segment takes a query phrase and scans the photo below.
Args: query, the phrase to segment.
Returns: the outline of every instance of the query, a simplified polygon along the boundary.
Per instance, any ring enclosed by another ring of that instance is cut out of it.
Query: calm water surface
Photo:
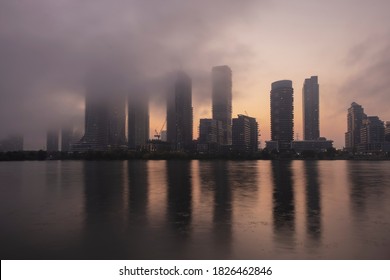
[[[0,259],[390,259],[390,162],[336,161],[109,161],[46,161],[42,162],[0,162]]]

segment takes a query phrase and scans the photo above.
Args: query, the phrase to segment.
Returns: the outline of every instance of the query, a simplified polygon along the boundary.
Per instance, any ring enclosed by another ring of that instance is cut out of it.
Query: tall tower
[[[47,153],[48,152],[58,152],[59,150],[59,131],[56,129],[51,129],[47,131],[46,146]]]
[[[294,121],[293,108],[293,92],[292,81],[288,80],[280,80],[272,83],[271,88],[270,98],[271,110],[271,139],[278,142],[278,146],[280,150],[287,150],[291,148],[291,141],[293,140],[294,130],[294,126],[293,119]]]
[[[107,104],[103,98],[92,93],[88,92],[85,99],[85,133],[80,142],[86,150],[106,150],[108,145],[108,133],[109,135],[108,126],[109,125],[108,118],[108,108]]]
[[[82,151],[91,150],[106,150],[113,148],[123,147],[126,143],[125,127],[126,121],[125,98],[122,94],[114,95],[108,95],[97,90],[97,91],[86,93],[85,112],[85,133],[81,140],[72,146],[72,150]]]
[[[193,138],[193,119],[192,96],[192,82],[190,77],[183,71],[178,71],[173,84],[173,91],[169,93],[167,107],[167,141],[171,143],[174,149],[179,151],[190,150]]]
[[[303,87],[302,94],[302,99],[303,105],[302,103],[303,113],[303,134],[304,140],[316,140],[320,137],[319,120],[319,91],[318,76],[313,76],[310,78],[305,80]]]
[[[232,71],[228,66],[224,65],[225,66],[217,66],[212,68],[212,118],[222,122],[223,138],[222,145],[232,145]]]
[[[126,137],[126,97],[121,94],[113,94],[108,97],[106,102],[108,106],[108,144],[109,148],[113,148],[122,147],[127,144]]]
[[[358,146],[361,142],[361,130],[363,122],[363,120],[367,118],[367,116],[364,112],[364,110],[362,106],[354,102],[353,102],[348,110],[347,119],[347,131],[345,135],[345,146],[348,150],[352,151],[356,150]]]
[[[128,145],[129,149],[141,149],[147,142],[149,138],[149,110],[148,97],[142,92],[138,92],[137,95],[133,94],[128,97]]]
[[[71,147],[71,146],[73,143],[73,127],[69,125],[64,125],[61,130],[61,150],[62,152],[66,152],[70,151]]]

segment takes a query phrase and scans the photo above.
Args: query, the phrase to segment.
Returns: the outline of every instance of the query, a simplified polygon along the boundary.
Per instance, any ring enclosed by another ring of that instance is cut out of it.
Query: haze
[[[352,101],[362,105],[368,115],[378,115],[383,121],[390,121],[390,38],[390,2],[386,0],[363,1],[359,0],[298,1],[250,0],[244,1],[222,0],[205,1],[155,0],[144,1],[118,0],[34,0],[1,0],[0,5],[0,139],[11,133],[24,134],[25,149],[45,149],[46,129],[51,126],[59,126],[65,122],[75,123],[83,129],[84,113],[84,95],[90,83],[105,87],[108,93],[123,93],[139,94],[140,84],[153,96],[150,109],[152,137],[154,129],[160,129],[166,115],[163,99],[166,89],[163,81],[166,74],[179,69],[185,70],[193,79],[194,135],[197,137],[199,118],[211,117],[211,68],[216,65],[229,65],[233,72],[233,115],[246,112],[257,119],[260,126],[262,143],[270,138],[269,95],[271,82],[282,79],[293,80],[295,104],[295,132],[302,136],[301,92],[304,79],[318,74],[320,86],[320,117],[321,135],[334,140],[337,148],[343,147],[346,128],[346,111]]]

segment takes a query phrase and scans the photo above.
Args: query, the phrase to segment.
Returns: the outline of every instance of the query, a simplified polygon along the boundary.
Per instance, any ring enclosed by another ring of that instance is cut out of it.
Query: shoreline
[[[0,161],[46,161],[59,160],[63,161],[74,160],[83,160],[87,161],[96,160],[231,160],[235,161],[260,160],[341,160],[364,161],[385,161],[390,160],[390,153],[371,155],[352,155],[342,151],[338,151],[315,153],[304,153],[298,154],[291,152],[282,154],[262,151],[250,154],[231,153],[225,154],[203,154],[179,152],[144,152],[122,151],[107,151],[103,152],[93,151],[83,153],[75,152],[71,153],[65,152],[56,152],[50,153],[41,150],[39,151],[28,151],[6,152],[0,152]]]

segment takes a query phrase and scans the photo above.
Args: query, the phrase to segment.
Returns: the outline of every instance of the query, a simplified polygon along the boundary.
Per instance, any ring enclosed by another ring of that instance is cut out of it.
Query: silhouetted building
[[[108,96],[108,102],[107,100],[108,106],[108,148],[116,148],[123,147],[127,146],[126,131],[126,97],[119,94]]]
[[[272,83],[270,96],[271,102],[271,140],[279,142],[277,145],[279,150],[289,150],[291,147],[291,142],[293,139],[294,132],[294,128],[293,101],[293,94],[292,81],[288,80],[275,81],[277,82]]]
[[[277,151],[279,150],[278,141],[266,141],[265,140],[266,144],[265,148],[270,151],[275,151],[273,150]]]
[[[182,151],[191,149],[193,137],[193,119],[192,96],[192,83],[190,77],[182,71],[178,71],[176,75],[172,91],[169,94],[167,108],[167,141],[172,144],[173,150]]]
[[[320,137],[319,120],[319,91],[318,76],[313,76],[310,78],[305,80],[303,87],[302,96],[303,105],[302,103],[303,112],[303,136],[304,140],[316,140]]]
[[[24,141],[23,136],[19,135],[9,135],[9,136],[1,140],[0,141],[0,152],[23,151],[23,147]]]
[[[199,143],[219,143],[221,142],[223,137],[222,122],[218,120],[212,119],[200,119],[199,132]]]
[[[357,104],[358,103],[353,102],[348,110],[347,119],[347,131],[345,135],[345,146],[347,150],[352,151],[356,150],[361,141],[361,133],[360,131],[362,127],[363,121],[363,120],[367,118],[367,116],[364,112],[364,110],[361,105]]]
[[[385,132],[384,121],[380,120],[378,116],[368,116],[367,118],[363,119],[361,128],[360,133],[360,143],[358,146],[358,152],[376,152],[383,151],[383,147],[385,139]]]
[[[46,143],[46,148],[47,152],[55,152],[59,151],[59,131],[55,129],[50,129],[52,130],[48,130],[47,134]]]
[[[107,104],[103,98],[95,95],[91,93],[87,93],[85,99],[85,131],[84,135],[80,141],[74,145],[73,144],[72,150],[82,151],[91,150],[107,150],[108,142],[108,108]]]
[[[233,118],[232,133],[233,150],[244,152],[248,152],[250,153],[257,152],[258,148],[258,124],[256,121],[256,119],[248,116],[239,114],[237,118]]]
[[[219,150],[219,145],[223,140],[223,135],[222,122],[218,120],[212,119],[200,119],[199,132],[199,137],[197,145],[197,152],[215,152]]]
[[[64,152],[68,152],[71,150],[71,146],[74,142],[72,141],[74,140],[73,129],[71,126],[63,126],[61,132],[61,151]]]
[[[118,95],[114,95],[114,96],[102,93],[98,92],[90,92],[86,94],[85,109],[85,132],[81,140],[72,146],[72,151],[82,151],[93,150],[102,151],[114,148],[124,147],[126,144],[125,125],[126,121],[125,101],[125,97]]]
[[[232,145],[232,71],[228,66],[224,65],[225,66],[217,66],[212,68],[212,119],[218,120],[222,122],[223,136],[222,142],[218,144],[227,145]]]
[[[390,142],[390,121],[388,121],[386,122],[385,133],[385,141]]]
[[[333,141],[331,140],[327,140],[326,138],[320,137],[319,139],[315,140],[314,140],[292,141],[291,147],[295,152],[299,153],[305,151],[324,152],[328,150],[333,148]]]
[[[147,143],[149,139],[149,109],[148,98],[142,93],[137,93],[140,95],[134,96],[129,96],[128,103],[128,145],[129,149],[134,149],[138,150],[144,148]]]

